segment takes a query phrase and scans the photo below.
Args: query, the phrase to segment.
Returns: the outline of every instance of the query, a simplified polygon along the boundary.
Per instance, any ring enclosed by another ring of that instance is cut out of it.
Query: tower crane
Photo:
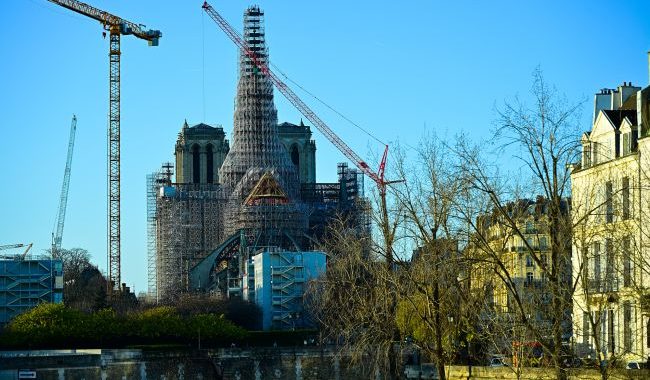
[[[4,245],[0,246],[0,251],[2,250],[26,247],[26,250],[19,256],[23,261],[30,250],[32,247],[33,243],[31,243],[26,245],[24,244],[18,244]],[[13,258],[15,257],[9,256],[0,256],[0,258]]]
[[[108,139],[108,239],[107,256],[109,276],[109,294],[120,287],[121,275],[120,261],[121,257],[120,248],[120,57],[121,53],[120,46],[121,35],[132,35],[140,39],[147,40],[150,46],[157,46],[162,34],[159,30],[148,30],[144,25],[136,24],[77,0],[47,0],[51,2],[98,21],[102,24],[104,30],[103,35],[109,34],[109,114]]]
[[[264,75],[268,77],[274,85],[285,97],[291,103],[341,152],[366,175],[375,182],[380,196],[380,208],[382,224],[385,229],[384,237],[387,250],[386,255],[386,261],[388,266],[392,271],[393,259],[392,245],[393,233],[388,223],[388,214],[386,196],[386,186],[392,183],[403,182],[403,180],[387,181],[384,177],[385,168],[388,152],[388,146],[386,144],[377,172],[373,171],[367,163],[355,152],[322,120],[290,89],[268,66],[264,60],[259,59],[255,52],[251,50],[241,35],[205,0],[202,8],[225,33],[242,51]]]
[[[384,177],[385,166],[388,152],[388,145],[386,145],[377,172],[374,172],[366,162],[355,152],[323,121],[316,115],[314,111],[303,102],[293,90],[289,87],[273,72],[263,60],[259,59],[255,52],[250,49],[247,44],[238,32],[206,1],[205,1],[202,7],[204,10],[255,65],[259,70],[271,80],[274,85],[307,119],[311,121],[314,125],[328,140],[366,175],[375,182],[381,196],[385,199],[386,186],[391,183],[399,182],[401,181],[387,181]]]
[[[73,115],[70,131],[66,163],[64,173],[64,177],[61,191],[60,200],[56,222],[56,229],[52,236],[52,248],[51,253],[54,258],[57,255],[61,248],[64,224],[65,220],[69,187],[71,170],[71,165],[75,141],[77,120],[76,115]]]

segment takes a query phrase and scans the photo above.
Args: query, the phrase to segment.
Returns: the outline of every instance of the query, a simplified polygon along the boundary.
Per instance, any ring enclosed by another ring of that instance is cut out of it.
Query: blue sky
[[[583,110],[584,130],[589,129],[593,95],[599,88],[616,86],[627,80],[645,86],[648,82],[647,51],[650,47],[650,4],[646,1],[400,1],[260,1],[256,2],[266,11],[266,32],[272,62],[293,79],[382,140],[415,145],[426,128],[447,136],[464,130],[479,140],[489,137],[495,105],[518,94],[525,96],[531,84],[531,73],[539,65],[548,80],[570,99],[587,101]],[[101,269],[106,269],[106,129],[108,102],[108,41],[103,39],[99,23],[43,0],[9,0],[0,2],[0,52],[0,112],[1,116],[0,160],[3,164],[3,182],[0,188],[0,245],[33,241],[36,253],[48,248],[58,205],[72,113],[79,117],[63,246],[87,248]],[[138,291],[146,290],[146,215],[145,176],[173,157],[174,142],[183,122],[221,124],[227,133],[231,132],[237,73],[237,50],[201,8],[202,1],[92,0],[91,4],[129,20],[164,32],[159,47],[150,47],[143,41],[127,35],[122,41],[122,279]],[[351,147],[368,160],[381,146],[302,93],[297,91]],[[332,181],[342,155],[314,130],[317,147],[317,180]],[[213,1],[212,5],[239,30],[243,12],[250,3],[242,0]],[[276,92],[279,121],[299,122],[300,114]]]

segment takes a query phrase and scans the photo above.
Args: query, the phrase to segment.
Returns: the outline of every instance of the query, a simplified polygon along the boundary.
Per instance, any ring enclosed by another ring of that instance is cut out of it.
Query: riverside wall
[[[0,352],[0,380],[17,380],[19,370],[35,371],[37,379],[50,380],[92,380],[96,379],[141,380],[187,380],[191,379],[254,380],[280,379],[293,380],[344,380],[364,379],[358,366],[350,365],[346,357],[329,350],[303,348],[295,349],[277,348],[242,350],[236,348],[217,350],[153,351],[131,350],[77,350]],[[506,380],[513,379],[539,379],[548,380],[556,378],[551,369],[539,368],[524,368],[519,376],[510,368],[473,367],[471,377],[467,366],[447,366],[448,379]],[[649,379],[650,375],[648,370],[635,371],[613,370],[609,379]],[[600,373],[595,369],[574,369],[569,372],[569,380],[600,380]]]

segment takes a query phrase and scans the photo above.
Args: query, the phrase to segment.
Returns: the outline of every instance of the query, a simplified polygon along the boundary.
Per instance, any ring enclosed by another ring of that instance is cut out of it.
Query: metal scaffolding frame
[[[275,245],[291,248],[300,243],[307,224],[303,206],[299,194],[299,179],[297,171],[278,135],[277,113],[273,100],[273,85],[269,78],[259,70],[246,54],[240,52],[239,75],[231,148],[219,171],[220,181],[228,198],[224,213],[224,235],[229,236],[243,229],[249,239],[262,239],[265,245]],[[251,50],[255,51],[259,60],[266,62],[268,58],[264,29],[264,12],[255,6],[247,9],[244,15],[244,38]],[[245,200],[262,179],[271,176],[286,197],[286,202],[280,203],[262,199],[254,204],[246,204]]]
[[[276,110],[273,100],[273,86],[266,74],[260,72],[243,52],[239,59],[239,77],[230,148],[218,172],[218,184],[171,183],[171,176],[160,185],[148,181],[148,201],[152,200],[155,206],[148,208],[148,222],[155,235],[149,243],[155,252],[150,254],[150,289],[156,289],[157,300],[172,300],[182,292],[199,290],[209,292],[216,289],[227,294],[241,294],[242,286],[241,280],[251,252],[257,247],[273,247],[289,251],[300,251],[308,248],[313,241],[306,235],[324,231],[326,225],[337,213],[361,211],[364,219],[367,212],[358,201],[363,195],[363,173],[339,164],[339,182],[332,184],[307,184],[301,189],[298,171],[279,135]],[[250,7],[244,14],[244,38],[259,60],[267,61],[268,55],[263,26],[264,13],[257,7]],[[364,226],[366,222],[354,216],[354,220]],[[187,136],[181,131],[179,141]],[[183,156],[180,161],[192,158]]]
[[[189,284],[189,273],[192,268],[220,244],[223,239],[221,223],[221,212],[225,198],[218,185],[182,184],[165,184],[159,188],[156,200],[156,254],[155,269],[156,285],[158,300],[165,299],[172,299],[182,292],[190,291]]]

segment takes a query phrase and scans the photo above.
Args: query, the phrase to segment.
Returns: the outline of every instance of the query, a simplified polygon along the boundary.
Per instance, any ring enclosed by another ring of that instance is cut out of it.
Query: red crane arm
[[[246,55],[258,67],[261,72],[269,77],[275,86],[305,117],[313,123],[316,128],[352,162],[365,174],[369,177],[381,188],[385,187],[385,182],[383,176],[388,146],[386,146],[380,167],[379,172],[375,173],[363,159],[358,155],[340,138],[332,131],[327,124],[323,121],[269,68],[267,64],[260,60],[243,39],[227,21],[206,1],[202,7],[205,11],[227,35]]]

